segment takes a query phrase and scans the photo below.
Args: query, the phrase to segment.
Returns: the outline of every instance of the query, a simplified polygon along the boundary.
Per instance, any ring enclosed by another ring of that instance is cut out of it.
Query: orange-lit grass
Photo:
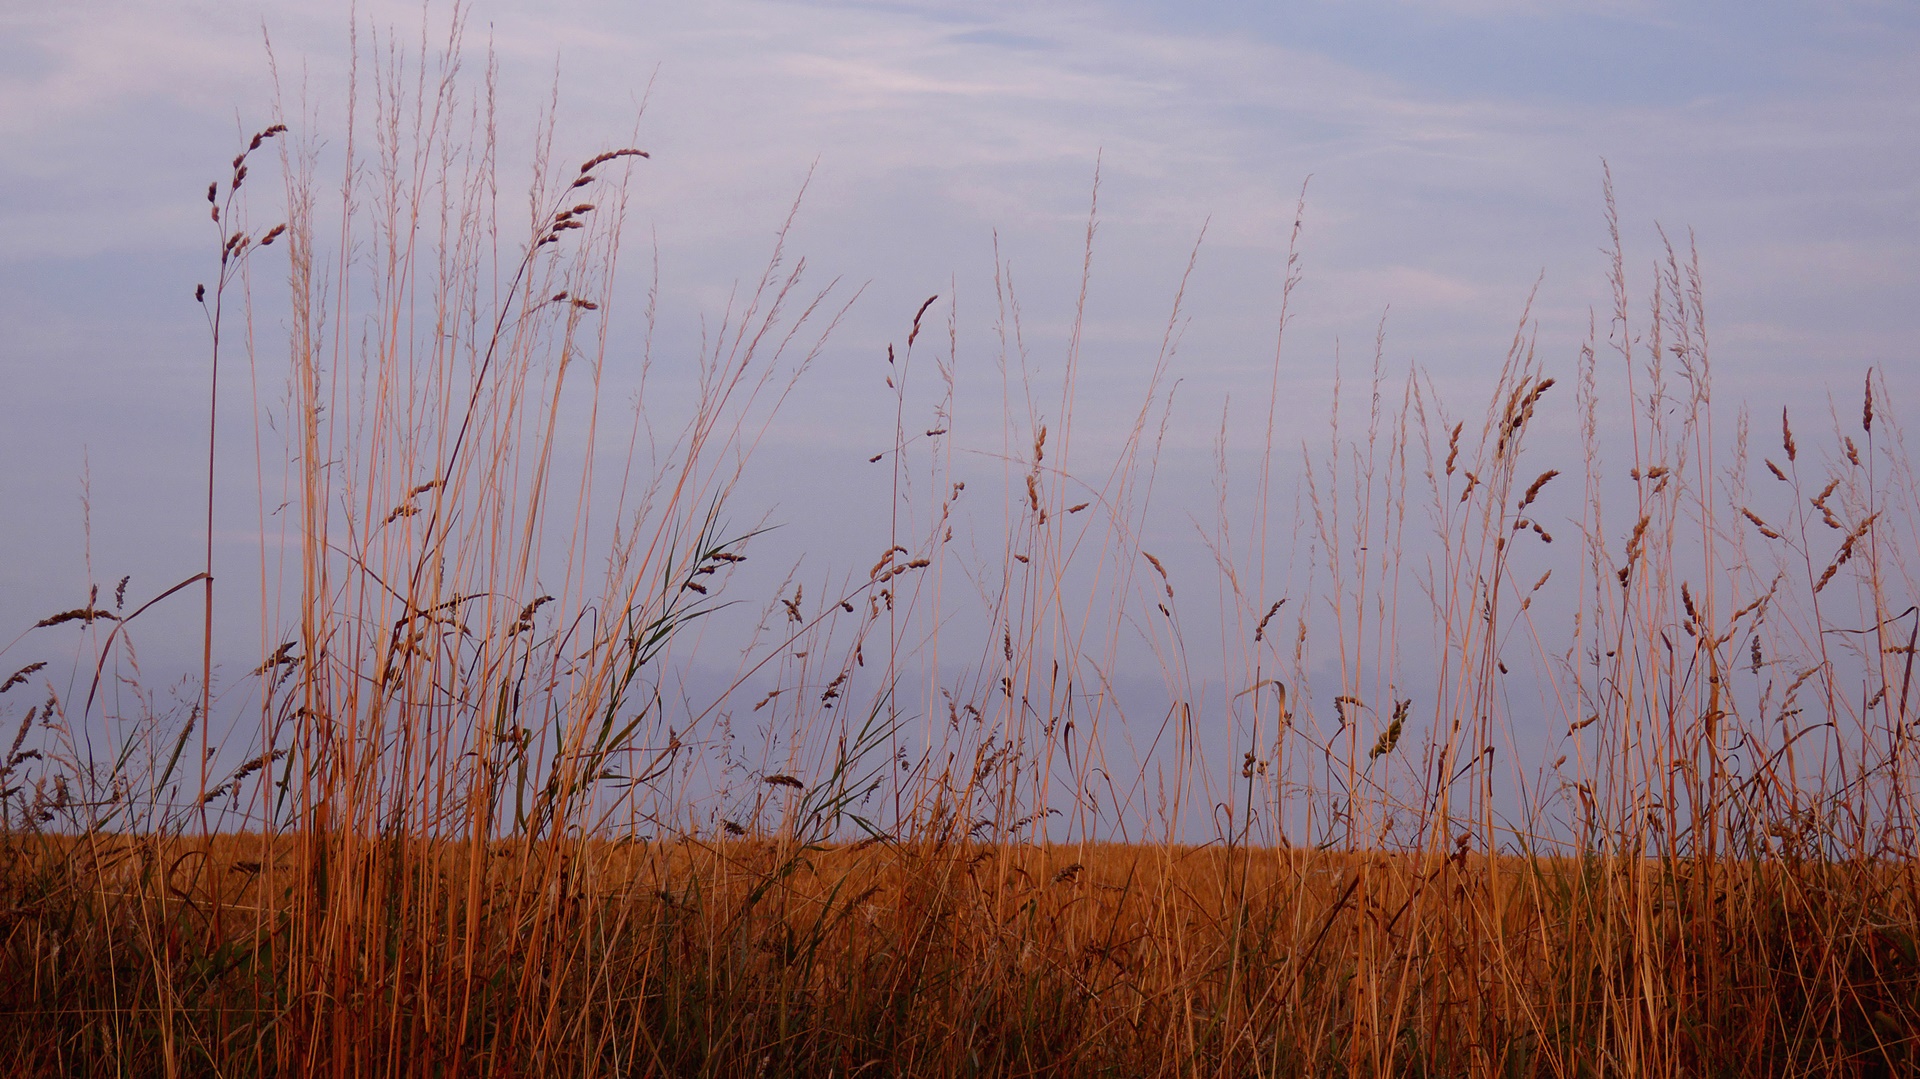
[[[325,1056],[350,1072],[397,1065],[516,1073],[530,1069],[748,1072],[762,1058],[795,1075],[864,1064],[925,1075],[1053,1069],[1066,1074],[1180,1074],[1224,1068],[1239,1074],[1385,1073],[1421,1060],[1448,1073],[1569,1074],[1632,1054],[1644,1023],[1665,1029],[1679,1058],[1701,1061],[1704,1049],[1764,1071],[1793,1063],[1792,1046],[1851,1039],[1852,1056],[1825,1056],[1824,1066],[1875,1073],[1913,1058],[1916,889],[1912,866],[1768,862],[1713,865],[1714,892],[1703,902],[1695,877],[1709,867],[1654,859],[1434,856],[1167,846],[1065,846],[867,843],[808,848],[770,840],[652,843],[428,842],[313,843],[308,837],[226,835],[207,840],[91,836],[7,841],[10,969],[38,972],[37,991],[91,990],[44,1013],[17,1061],[44,1067],[58,1057],[60,1031],[111,1029],[113,994],[172,993],[179,1040],[262,1035],[279,999],[319,894],[358,908],[361,933],[345,954],[366,997],[335,1005],[356,1036]],[[62,939],[54,906],[91,931],[111,928],[114,941]],[[15,984],[6,1005],[22,1010],[35,991]],[[444,999],[457,985],[476,995],[461,1009]],[[1491,961],[1467,962],[1466,952],[1493,946]],[[25,882],[37,884],[39,902],[20,904]],[[1726,1025],[1700,1029],[1710,1006]]]

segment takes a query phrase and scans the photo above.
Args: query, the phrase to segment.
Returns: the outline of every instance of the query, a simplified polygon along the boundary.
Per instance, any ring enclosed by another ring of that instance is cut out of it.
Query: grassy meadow
[[[1915,851],[1916,475],[1880,372],[1846,372],[1835,404],[1716,400],[1699,258],[1675,242],[1645,278],[1631,273],[1614,223],[1609,308],[1564,367],[1539,356],[1525,318],[1472,415],[1451,415],[1425,375],[1372,373],[1360,426],[1291,414],[1277,349],[1250,456],[1222,451],[1207,561],[1173,562],[1146,548],[1167,424],[1182,296],[1169,297],[1168,342],[1110,456],[1074,421],[1082,322],[1045,378],[1027,363],[1013,286],[996,280],[1003,402],[994,483],[959,474],[955,364],[963,350],[948,301],[904,312],[885,361],[895,443],[864,466],[894,505],[832,579],[752,575],[800,556],[739,501],[742,475],[851,300],[783,251],[634,402],[600,391],[616,362],[653,370],[656,310],[615,310],[628,204],[650,163],[638,148],[563,162],[540,135],[531,191],[505,186],[486,79],[469,88],[452,55],[369,77],[344,133],[265,128],[209,188],[209,387],[280,417],[247,430],[208,429],[207,552],[170,587],[131,596],[111,579],[18,638],[0,676],[0,1067],[7,1075],[1422,1076],[1910,1075],[1920,1068],[1920,882]],[[257,446],[260,649],[214,678],[214,594],[248,575],[213,559],[217,445]],[[201,670],[181,700],[143,684],[134,646],[154,610],[200,609]],[[1145,717],[1117,685],[1145,676],[1164,689],[1164,712]],[[698,661],[734,672],[705,698],[675,673]],[[1300,271],[1290,255],[1273,320],[1284,331]],[[744,650],[712,627],[760,618]]]

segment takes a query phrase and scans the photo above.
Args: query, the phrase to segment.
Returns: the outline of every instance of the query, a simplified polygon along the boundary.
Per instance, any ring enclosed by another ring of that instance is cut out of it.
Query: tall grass
[[[871,463],[894,508],[843,576],[781,581],[728,687],[696,701],[676,682],[735,578],[779,536],[736,525],[738,481],[780,403],[844,308],[780,250],[707,335],[682,395],[647,379],[631,413],[603,393],[616,355],[652,363],[653,303],[636,346],[614,337],[614,278],[638,149],[559,162],[543,129],[525,210],[502,198],[491,70],[462,90],[457,21],[444,49],[369,56],[331,187],[312,134],[267,127],[211,191],[222,269],[207,295],[216,349],[248,357],[256,408],[283,416],[284,468],[259,426],[262,663],[216,695],[211,663],[183,710],[96,684],[139,685],[126,589],[45,619],[28,641],[83,630],[67,690],[29,662],[0,691],[18,727],[2,765],[0,1056],[14,1074],[1008,1074],[1457,1075],[1904,1074],[1915,1067],[1920,995],[1913,850],[1914,475],[1880,376],[1867,373],[1858,414],[1717,417],[1699,259],[1674,243],[1639,301],[1613,226],[1612,306],[1569,371],[1550,376],[1524,317],[1480,417],[1455,419],[1418,371],[1396,381],[1377,359],[1360,414],[1309,428],[1286,408],[1278,340],[1250,498],[1225,493],[1250,463],[1222,421],[1217,514],[1200,565],[1148,551],[1186,279],[1137,413],[1093,462],[1074,409],[1088,280],[1057,377],[1031,365],[1010,275],[995,280],[1003,406],[995,483],[956,466],[958,309],[929,299],[876,369],[895,405],[895,445]],[[240,189],[277,152],[285,227],[253,228]],[[1286,531],[1280,481],[1294,440],[1313,438],[1297,524]],[[255,302],[284,275],[286,342],[272,344]],[[1299,260],[1289,254],[1276,321],[1286,327]],[[1532,449],[1545,417],[1571,417],[1570,434]],[[214,580],[210,565],[153,600]]]

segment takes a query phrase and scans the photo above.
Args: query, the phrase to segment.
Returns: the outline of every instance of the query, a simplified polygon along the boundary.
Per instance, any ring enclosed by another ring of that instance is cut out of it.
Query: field
[[[848,1074],[863,1068],[897,1074],[1672,1074],[1901,1073],[1909,1069],[1916,961],[1912,874],[1903,868],[1749,863],[1699,868],[1644,860],[1483,858],[1170,847],[871,844],[811,849],[776,843],[346,843],[231,836],[213,840],[67,839],[12,853],[14,955],[37,944],[12,993],[16,1061],[34,1071],[147,1072],[166,1059],[190,1073],[267,1068],[301,1073]]]
[[[1630,273],[1608,189],[1610,307],[1566,369],[1550,374],[1524,315],[1474,417],[1455,418],[1425,373],[1384,368],[1311,426],[1289,411],[1278,348],[1246,453],[1221,423],[1216,519],[1200,523],[1205,558],[1165,559],[1147,547],[1171,402],[1183,293],[1170,298],[1166,345],[1115,441],[1076,423],[1083,320],[1054,368],[1030,362],[1012,282],[997,277],[999,429],[964,433],[954,307],[928,299],[875,364],[895,422],[892,448],[861,464],[892,507],[829,572],[760,570],[798,558],[739,501],[741,475],[850,302],[777,246],[763,274],[630,404],[607,392],[618,356],[653,372],[655,305],[616,330],[615,278],[640,148],[560,162],[543,134],[528,199],[502,194],[494,118],[451,54],[422,57],[418,83],[376,73],[344,139],[267,125],[210,187],[209,394],[251,392],[262,421],[238,434],[209,424],[205,564],[145,596],[105,581],[11,645],[0,706],[0,1066],[13,1075],[1905,1075],[1920,1069],[1920,875],[1915,866],[1916,479],[1883,371],[1848,372],[1834,401],[1716,405],[1703,276],[1688,244],[1667,243],[1644,282]],[[250,437],[257,451],[259,652],[215,666],[214,593],[248,577],[214,561],[217,448]],[[199,602],[202,650],[190,693],[172,702],[143,675],[133,643],[157,614]],[[1284,335],[1300,270],[1295,250],[1277,287],[1275,324]],[[988,479],[955,463],[960,438],[994,446]],[[737,642],[722,630],[731,596],[761,620]],[[704,694],[694,664],[731,672]]]

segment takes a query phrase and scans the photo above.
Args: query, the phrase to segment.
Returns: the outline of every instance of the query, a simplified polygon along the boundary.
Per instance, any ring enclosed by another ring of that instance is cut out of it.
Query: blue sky
[[[1191,419],[1174,427],[1169,474],[1199,482],[1224,401],[1254,386],[1271,353],[1282,256],[1300,188],[1308,183],[1301,294],[1285,367],[1290,401],[1323,403],[1337,352],[1363,364],[1384,317],[1389,368],[1421,364],[1472,414],[1536,281],[1542,352],[1570,365],[1595,307],[1606,304],[1601,161],[1612,164],[1637,292],[1646,294],[1659,223],[1700,243],[1722,395],[1764,411],[1836,392],[1850,402],[1865,367],[1880,366],[1896,390],[1920,388],[1920,12],[1904,3],[1385,0],[1201,3],[1100,0],[1066,3],[474,1],[467,43],[475,70],[489,40],[499,58],[508,171],[557,81],[563,159],[636,139],[654,154],[641,177],[635,224],[659,237],[666,346],[688,346],[737,280],[755,275],[789,203],[812,174],[794,243],[819,273],[867,290],[769,444],[771,463],[748,493],[810,549],[832,550],[842,523],[809,517],[810,475],[845,474],[890,427],[871,366],[928,293],[959,294],[963,352],[988,368],[994,242],[1016,273],[1039,362],[1053,363],[1071,308],[1095,163],[1102,167],[1101,228],[1092,280],[1088,431],[1132,408],[1190,248],[1206,225],[1179,372]],[[0,12],[0,427],[0,626],[22,627],[128,572],[156,587],[193,570],[206,332],[189,294],[213,261],[201,196],[240,138],[273,119],[264,27],[290,101],[303,85],[323,140],[342,103],[350,7],[276,0],[79,0]],[[358,6],[364,33],[415,38],[420,8],[384,0]],[[84,561],[83,479],[90,493],[92,569]],[[236,466],[253,452],[234,438],[225,450]]]

